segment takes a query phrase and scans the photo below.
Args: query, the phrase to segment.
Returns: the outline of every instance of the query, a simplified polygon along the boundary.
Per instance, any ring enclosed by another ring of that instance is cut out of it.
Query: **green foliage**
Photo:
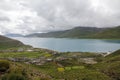
[[[81,69],[84,69],[86,67],[82,66],[74,66],[70,67],[65,67],[65,70],[72,70],[79,69],[77,70]]]
[[[65,67],[65,70],[72,70],[72,68],[70,67]]]
[[[84,58],[92,58],[90,57],[94,58],[98,58],[103,56],[102,55],[97,53],[94,53],[87,52],[83,53],[77,57]]]
[[[52,55],[48,53],[44,53],[46,54],[43,56],[47,57],[51,57]]]
[[[24,46],[24,44],[22,42],[12,39],[5,37],[0,35],[0,49],[4,49],[13,48]]]
[[[48,78],[46,78],[48,77],[44,77],[37,80],[52,80]]]
[[[5,70],[8,70],[9,68],[9,71],[3,75],[2,80],[37,80],[58,80],[62,79],[69,80],[120,80],[120,50],[118,50],[109,55],[105,57],[102,57],[102,56],[98,54],[86,53],[68,53],[58,54],[57,56],[52,55],[52,56],[47,53],[43,52],[24,52],[8,53],[0,54],[0,57],[19,57],[25,57],[23,56],[30,58],[39,58],[37,57],[48,55],[45,57],[52,57],[56,58],[58,57],[67,58],[69,59],[55,61],[51,62],[48,62],[43,65],[39,66],[35,65],[21,63],[9,62],[10,66],[6,69]],[[98,63],[93,65],[94,64],[86,64],[78,61],[80,57],[81,58],[97,58],[94,60],[98,61]],[[2,64],[5,64],[9,61],[0,60],[0,68],[1,66],[7,66]],[[4,71],[4,68],[2,67],[3,69]]]
[[[45,33],[37,33],[29,35],[27,36],[30,37],[36,36],[39,37],[49,37],[64,38],[90,38],[97,39],[95,38],[100,39],[120,39],[119,32],[120,34],[120,26],[112,28],[102,28],[88,27],[78,27],[71,29],[62,31],[58,31]]]
[[[63,68],[57,68],[58,72],[64,72],[66,70]]]
[[[104,60],[99,63],[94,65],[93,67],[97,69],[95,70],[98,70],[103,73],[107,75],[115,80],[120,80],[120,67],[119,69],[120,65],[120,50],[116,51],[112,53],[104,58],[102,59]]]
[[[72,67],[68,67],[62,68],[60,66],[60,70],[61,68],[63,72],[60,72],[56,69],[59,69],[56,67],[58,66],[53,63],[48,63],[50,64],[46,64],[41,66],[34,66],[36,67],[42,72],[43,72],[50,75],[52,78],[52,80],[58,80],[62,79],[69,80],[111,80],[108,76],[94,69],[95,70],[91,70],[86,68],[80,68],[78,69],[78,67],[79,66],[72,66],[77,68],[77,69],[72,69]],[[83,67],[82,65],[81,67]]]
[[[9,62],[4,60],[0,60],[0,72],[4,72],[8,70],[10,66]]]
[[[118,50],[116,51],[111,54],[105,57],[109,57],[120,56],[120,50]]]
[[[24,76],[19,74],[11,73],[12,74],[8,74],[2,77],[2,80],[27,80]]]
[[[84,69],[86,67],[82,66],[73,66],[72,69]]]
[[[45,54],[43,53],[45,52],[14,52],[16,53],[12,52],[10,53],[0,53],[0,58],[9,58],[7,57],[20,58],[24,57],[31,58],[37,58]]]
[[[100,38],[104,39],[106,38],[107,39],[120,39],[120,35],[119,37],[120,31],[120,26],[117,26],[119,27],[105,29],[105,30],[94,35],[93,34],[93,38],[99,38],[102,39]]]
[[[103,73],[107,75],[115,80],[119,80],[120,78],[120,67],[119,69],[120,65],[120,62],[116,61],[118,62],[111,62],[107,63],[109,62],[104,62],[97,64],[93,67],[96,67],[93,69],[97,68],[95,69],[98,70]]]

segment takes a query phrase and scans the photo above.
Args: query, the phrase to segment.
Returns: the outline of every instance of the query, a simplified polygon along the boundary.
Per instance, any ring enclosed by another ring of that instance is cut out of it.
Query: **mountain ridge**
[[[3,36],[10,37],[23,37],[23,35],[21,34],[16,34],[12,33],[8,33]]]
[[[21,42],[17,40],[13,39],[0,35],[0,49],[4,49],[13,48],[14,46],[14,48],[23,46],[25,45]]]
[[[111,38],[109,39],[113,38],[118,39],[119,38],[120,40],[119,34],[120,30],[120,26],[116,26],[118,27],[110,28],[103,28],[89,27],[76,27],[68,30],[60,31],[56,31],[45,33],[35,33],[28,35],[24,36],[27,37],[42,37],[46,38],[46,37],[61,38],[92,38],[95,39],[93,38],[97,39],[96,38],[100,39],[103,38],[104,40],[104,38],[108,39]]]

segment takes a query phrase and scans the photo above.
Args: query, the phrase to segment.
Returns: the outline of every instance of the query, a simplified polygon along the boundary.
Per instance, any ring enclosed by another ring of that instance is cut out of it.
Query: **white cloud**
[[[76,26],[90,26],[105,27],[109,27],[113,26],[120,25],[119,20],[120,22],[120,1],[118,0],[0,0],[0,33],[23,33],[25,34],[37,32],[45,32],[55,30],[62,30],[72,28]]]

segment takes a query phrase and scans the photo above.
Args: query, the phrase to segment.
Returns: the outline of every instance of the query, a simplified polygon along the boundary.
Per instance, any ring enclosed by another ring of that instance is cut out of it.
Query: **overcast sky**
[[[120,0],[0,0],[0,34],[11,33],[18,33],[27,34],[37,32],[46,32],[56,30],[63,30],[72,28],[78,26],[82,26],[101,27],[108,27],[120,25]]]

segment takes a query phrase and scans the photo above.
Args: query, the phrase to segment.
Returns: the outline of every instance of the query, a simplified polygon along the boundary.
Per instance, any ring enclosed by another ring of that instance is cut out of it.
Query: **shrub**
[[[10,63],[9,62],[4,60],[0,60],[0,72],[4,72],[8,70],[10,66]]]
[[[66,70],[63,68],[58,68],[58,72],[64,72]]]
[[[72,70],[71,67],[65,67],[65,70]]]
[[[45,77],[41,78],[39,79],[41,80],[51,80],[49,78]]]
[[[72,69],[84,69],[86,67],[82,66],[73,66]]]
[[[48,53],[47,53],[43,56],[47,57],[51,57],[52,55]]]
[[[4,76],[3,76],[1,80],[26,80],[24,76],[19,74],[11,73],[12,74],[8,74]]]

